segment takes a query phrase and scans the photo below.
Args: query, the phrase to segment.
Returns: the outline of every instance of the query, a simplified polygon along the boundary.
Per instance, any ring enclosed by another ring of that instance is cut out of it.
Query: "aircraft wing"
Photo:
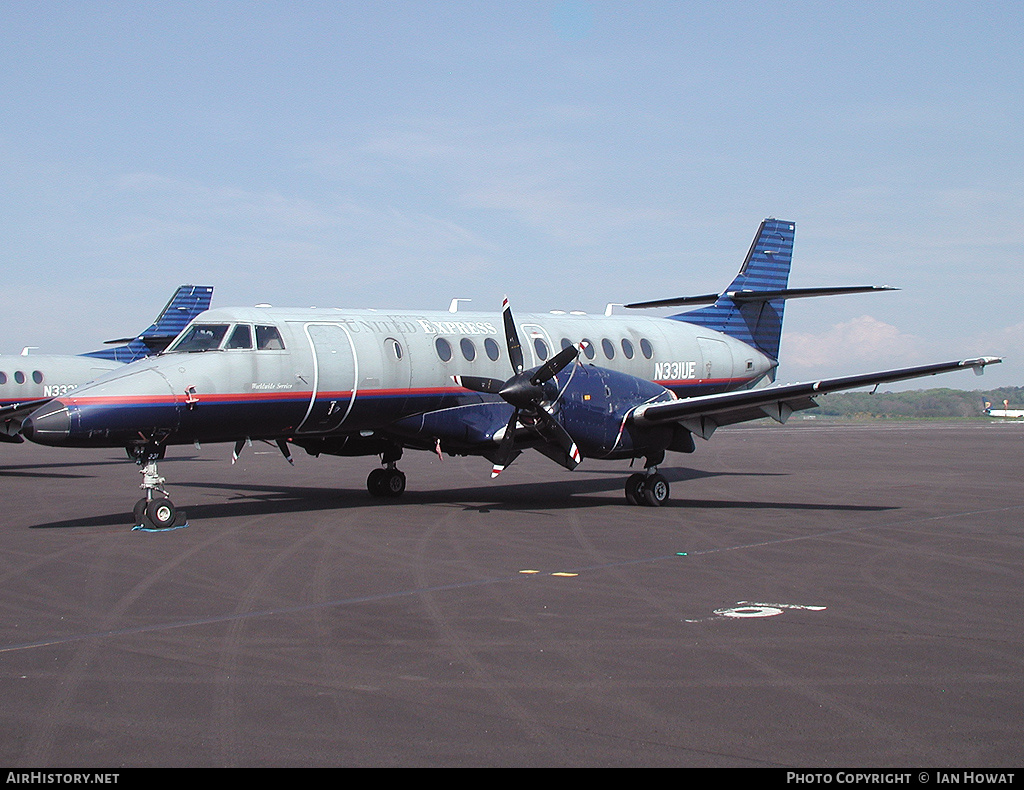
[[[987,365],[1002,362],[998,357],[983,357],[974,359],[940,363],[816,381],[709,395],[638,406],[631,414],[630,419],[639,426],[671,422],[678,422],[692,432],[706,439],[720,426],[769,417],[784,423],[792,412],[816,407],[814,396],[832,392],[910,379],[970,368],[980,375]]]
[[[21,425],[25,417],[50,400],[50,398],[40,398],[6,405],[0,408],[0,441],[13,442],[20,442],[24,439],[20,436]]]

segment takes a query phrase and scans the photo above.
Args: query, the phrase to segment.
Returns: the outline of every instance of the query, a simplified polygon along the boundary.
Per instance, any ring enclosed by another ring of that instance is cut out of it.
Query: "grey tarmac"
[[[572,473],[531,452],[492,482],[486,460],[409,453],[400,464],[410,483],[401,500],[372,499],[364,482],[376,459],[296,456],[291,468],[274,447],[256,443],[232,466],[230,445],[172,448],[160,469],[190,526],[166,532],[131,531],[131,511],[140,483],[138,468],[119,451],[61,449],[30,445],[0,447],[0,669],[0,764],[11,768],[196,766],[632,766],[822,768],[998,768],[1024,765],[1024,479],[1024,423],[832,423],[795,419],[785,426],[759,424],[721,430],[692,455],[671,455],[661,470],[673,486],[670,503],[660,508],[627,506],[622,492],[628,465],[587,460]]]

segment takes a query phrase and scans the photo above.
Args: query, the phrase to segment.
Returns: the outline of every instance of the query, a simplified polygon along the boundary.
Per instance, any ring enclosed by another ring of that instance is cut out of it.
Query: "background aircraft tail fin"
[[[106,342],[114,346],[81,355],[113,360],[126,363],[158,353],[165,349],[169,344],[191,320],[209,308],[212,299],[213,287],[205,286],[181,285],[153,323],[145,331],[133,338],[123,338]]]
[[[796,223],[769,218],[762,222],[738,274],[726,291],[719,295],[711,306],[672,316],[673,318],[722,332],[754,346],[773,359],[778,360],[785,300],[792,294],[787,289],[792,257]]]

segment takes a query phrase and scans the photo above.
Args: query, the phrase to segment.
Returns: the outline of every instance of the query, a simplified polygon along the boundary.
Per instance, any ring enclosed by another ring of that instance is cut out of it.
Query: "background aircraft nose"
[[[70,432],[71,420],[67,405],[59,400],[55,400],[48,403],[28,416],[23,422],[21,430],[24,437],[36,443],[48,445],[60,445],[66,441]]]

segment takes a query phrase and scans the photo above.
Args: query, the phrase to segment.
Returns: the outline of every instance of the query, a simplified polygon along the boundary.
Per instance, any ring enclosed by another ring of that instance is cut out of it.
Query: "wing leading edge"
[[[998,357],[983,357],[974,359],[954,361],[809,382],[702,396],[667,402],[639,405],[628,418],[639,427],[677,421],[693,433],[707,440],[717,427],[767,417],[783,423],[795,411],[817,407],[812,397],[832,392],[899,381],[971,368],[980,376],[987,365],[1002,362]]]

